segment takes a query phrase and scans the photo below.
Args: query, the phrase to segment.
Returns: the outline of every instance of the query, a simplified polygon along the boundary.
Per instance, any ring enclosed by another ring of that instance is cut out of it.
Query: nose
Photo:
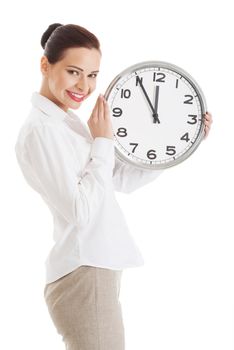
[[[88,90],[88,84],[87,79],[84,75],[83,77],[80,77],[79,82],[78,80],[77,86],[80,91],[81,92],[86,93]]]

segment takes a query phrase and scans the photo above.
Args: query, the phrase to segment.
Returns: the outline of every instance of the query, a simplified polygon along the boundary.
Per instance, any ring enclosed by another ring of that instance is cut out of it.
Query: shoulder
[[[64,132],[64,126],[62,121],[58,121],[51,116],[49,116],[44,113],[36,108],[32,108],[25,122],[21,128],[24,134],[25,138],[25,139],[33,135],[33,134],[38,135],[42,134],[44,133],[58,136],[62,136]]]
[[[42,147],[47,147],[51,146],[58,145],[57,147],[64,147],[65,143],[67,146],[67,139],[64,130],[64,126],[62,121],[58,121],[39,110],[39,109],[32,107],[23,123],[20,128],[17,137],[15,144],[15,149],[17,153],[25,152],[27,148],[28,149],[36,145]]]

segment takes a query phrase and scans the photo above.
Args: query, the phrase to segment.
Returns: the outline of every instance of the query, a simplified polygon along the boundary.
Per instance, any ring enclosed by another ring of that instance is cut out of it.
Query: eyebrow
[[[73,65],[69,65],[66,67],[72,67],[77,69],[83,72],[84,70],[81,68]],[[94,71],[90,72],[92,73],[96,73],[100,71],[98,70]]]

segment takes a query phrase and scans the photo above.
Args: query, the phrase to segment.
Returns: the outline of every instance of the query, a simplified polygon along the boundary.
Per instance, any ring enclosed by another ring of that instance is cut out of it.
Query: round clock
[[[116,76],[110,84],[105,93],[105,97],[110,108],[115,147],[115,154],[121,160],[131,164],[136,167],[142,169],[160,169],[173,166],[183,161],[191,155],[197,148],[204,136],[204,122],[203,118],[206,111],[206,101],[201,89],[195,80],[186,72],[177,66],[167,62],[161,61],[145,61],[129,67]]]

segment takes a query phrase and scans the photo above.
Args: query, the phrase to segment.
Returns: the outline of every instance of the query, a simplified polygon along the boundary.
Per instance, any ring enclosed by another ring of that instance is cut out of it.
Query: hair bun
[[[43,34],[41,38],[41,45],[44,50],[45,48],[46,43],[54,30],[58,27],[62,26],[64,25],[59,23],[55,23],[50,25],[49,26],[45,32]]]

